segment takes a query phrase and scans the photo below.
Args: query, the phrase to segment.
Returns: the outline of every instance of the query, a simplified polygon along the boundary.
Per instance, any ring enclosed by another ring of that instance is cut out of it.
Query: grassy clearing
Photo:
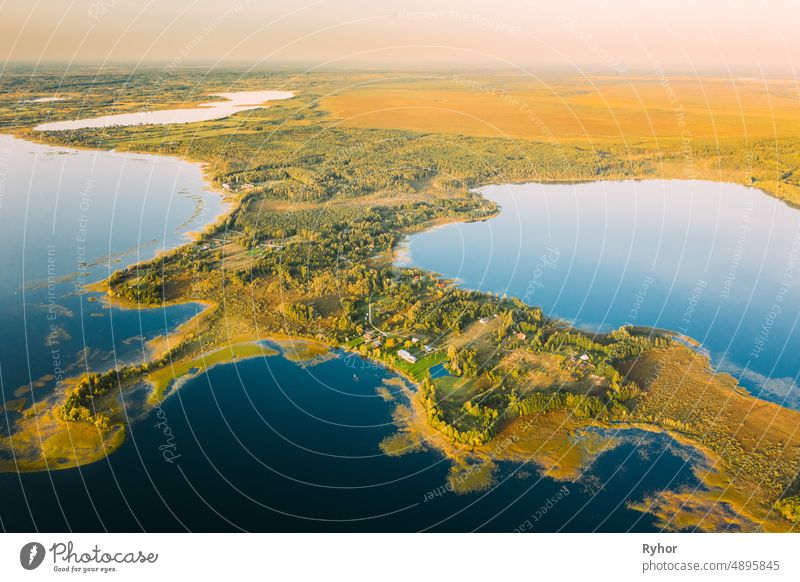
[[[121,446],[125,439],[125,429],[120,426],[111,431],[102,431],[88,423],[63,422],[55,413],[55,408],[44,402],[34,409],[28,409],[23,419],[19,420],[15,430],[10,437],[0,438],[0,444],[5,450],[13,451],[13,455],[0,459],[0,472],[34,471],[66,469],[88,464],[103,459]]]
[[[446,352],[442,350],[425,355],[419,350],[410,350],[412,354],[416,353],[419,359],[412,364],[400,359],[396,363],[395,367],[407,375],[417,381],[421,381],[426,375],[429,370],[435,366],[441,364],[447,360]]]

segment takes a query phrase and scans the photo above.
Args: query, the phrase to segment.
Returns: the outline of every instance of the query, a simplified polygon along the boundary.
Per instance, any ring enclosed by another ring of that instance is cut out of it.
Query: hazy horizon
[[[617,0],[606,2],[499,0],[490,6],[474,0],[377,1],[365,6],[351,0],[313,0],[300,5],[275,2],[265,5],[248,0],[226,3],[203,0],[175,0],[167,5],[148,0],[51,0],[32,3],[19,0],[0,1],[0,49],[5,64],[148,65],[196,66],[201,65],[350,68],[400,68],[413,69],[459,67],[490,69],[533,67],[623,75],[651,71],[656,68],[694,72],[702,71],[794,74],[800,55],[800,38],[792,30],[800,18],[800,6],[787,0],[760,3],[711,0],[699,6],[688,0],[679,0],[668,5]]]

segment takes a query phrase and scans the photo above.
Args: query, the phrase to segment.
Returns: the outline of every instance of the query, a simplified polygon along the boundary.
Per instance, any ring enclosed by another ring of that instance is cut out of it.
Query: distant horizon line
[[[453,62],[420,63],[416,62],[352,63],[321,63],[317,61],[296,59],[292,60],[264,62],[248,60],[230,60],[219,62],[208,60],[187,61],[176,64],[174,59],[155,59],[139,62],[131,60],[45,60],[12,59],[4,61],[4,68],[89,68],[101,69],[108,68],[147,69],[168,66],[172,70],[204,68],[208,69],[245,68],[253,70],[282,70],[296,72],[304,72],[333,70],[389,72],[420,71],[461,71],[506,72],[513,71],[523,73],[525,68],[545,72],[600,75],[621,78],[641,76],[647,77],[656,76],[659,72],[692,76],[712,74],[725,77],[752,77],[756,79],[786,74],[792,79],[798,78],[798,71],[791,67],[781,66],[759,68],[748,65],[715,66],[705,65],[690,68],[659,63],[626,67],[625,75],[601,64],[587,64],[561,65],[550,63],[520,63],[516,65],[499,66],[492,64]]]

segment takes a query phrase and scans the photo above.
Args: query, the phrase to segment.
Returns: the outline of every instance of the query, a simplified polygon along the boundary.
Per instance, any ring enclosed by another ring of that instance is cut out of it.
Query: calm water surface
[[[220,196],[205,189],[200,167],[174,158],[70,149],[36,144],[0,135],[0,173],[3,177],[0,201],[0,312],[3,324],[0,328],[0,379],[5,400],[14,399],[17,390],[30,400],[32,392],[24,387],[41,380],[36,392],[53,388],[52,378],[61,368],[66,375],[112,367],[121,361],[137,360],[145,356],[144,340],[164,333],[197,312],[194,305],[145,310],[107,309],[98,293],[78,294],[82,284],[104,279],[114,271],[187,241],[189,232],[201,228],[225,210]],[[10,419],[1,415],[0,424],[5,431]]]
[[[519,297],[554,317],[570,320],[584,328],[610,330],[626,323],[665,328],[683,333],[700,341],[720,370],[732,373],[759,396],[794,408],[800,408],[797,378],[800,371],[800,262],[800,212],[756,189],[725,183],[656,180],[554,185],[536,184],[493,186],[480,190],[503,208],[499,216],[483,222],[450,225],[411,236],[402,261],[458,279],[465,287]]]
[[[45,123],[38,125],[35,129],[39,131],[49,131],[72,130],[88,128],[99,128],[116,126],[176,124],[215,120],[225,118],[236,113],[262,107],[265,102],[291,98],[294,94],[288,91],[253,91],[249,92],[234,92],[213,94],[224,100],[204,103],[195,108],[149,111],[126,114],[119,114],[86,119]]]

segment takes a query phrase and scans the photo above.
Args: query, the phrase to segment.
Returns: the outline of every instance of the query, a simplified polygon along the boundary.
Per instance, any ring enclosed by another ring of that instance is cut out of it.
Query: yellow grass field
[[[792,137],[800,135],[800,89],[795,81],[680,77],[562,77],[550,79],[514,74],[465,74],[394,77],[362,82],[323,98],[321,106],[348,127],[398,129],[492,137],[590,143],[699,138],[706,139]]]

